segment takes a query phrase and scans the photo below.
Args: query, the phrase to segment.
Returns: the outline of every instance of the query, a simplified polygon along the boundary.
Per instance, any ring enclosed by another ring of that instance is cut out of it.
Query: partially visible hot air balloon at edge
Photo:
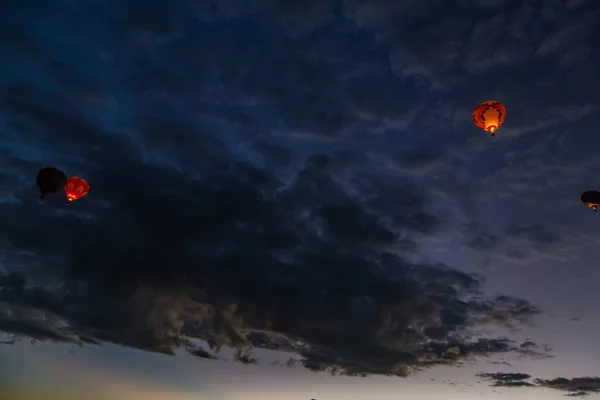
[[[62,171],[56,168],[52,167],[44,167],[38,171],[36,183],[40,191],[40,199],[44,199],[47,195],[56,193],[63,189],[67,182],[67,178],[66,174]]]
[[[595,212],[598,213],[598,207],[600,204],[600,192],[599,192],[595,190],[589,190],[584,192],[581,196],[581,201]]]
[[[89,192],[90,186],[86,180],[80,177],[75,176],[68,178],[67,182],[64,188],[67,199],[69,203],[80,198],[84,196]]]
[[[488,132],[494,137],[497,130],[503,123],[506,117],[506,108],[501,102],[494,100],[489,100],[483,102],[475,108],[472,115],[473,121],[476,126]]]

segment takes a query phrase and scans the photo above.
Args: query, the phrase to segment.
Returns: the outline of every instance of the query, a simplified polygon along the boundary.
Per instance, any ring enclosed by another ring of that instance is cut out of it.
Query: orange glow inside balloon
[[[506,117],[506,107],[501,103],[494,100],[490,100],[482,103],[474,109],[472,116],[474,124],[478,127],[488,132],[494,137],[496,131],[503,123]]]
[[[86,195],[89,191],[90,187],[88,183],[85,179],[78,177],[69,177],[64,189],[68,202],[71,202],[80,198]]]

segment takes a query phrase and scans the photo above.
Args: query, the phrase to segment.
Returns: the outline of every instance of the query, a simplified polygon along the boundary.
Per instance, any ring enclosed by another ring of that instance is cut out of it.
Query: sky
[[[593,0],[303,0],[54,1],[8,0],[0,5],[0,216],[0,392],[10,400],[105,400],[315,399],[319,400],[456,399],[558,399],[566,396],[600,400],[600,268],[600,218],[580,202],[581,192],[600,188],[598,177],[600,140],[596,116],[600,110],[600,3]],[[40,202],[35,174],[46,165],[88,180],[91,192],[69,205],[61,192]],[[494,137],[473,125],[472,111],[480,102],[499,100],[507,107],[507,118]]]

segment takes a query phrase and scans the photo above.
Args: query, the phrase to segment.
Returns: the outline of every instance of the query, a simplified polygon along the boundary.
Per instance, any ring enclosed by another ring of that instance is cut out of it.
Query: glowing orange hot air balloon
[[[504,122],[506,115],[506,107],[501,103],[494,100],[488,100],[477,106],[473,112],[472,116],[474,124],[478,127],[489,132],[493,137],[496,131]]]
[[[89,191],[90,187],[87,181],[80,177],[69,177],[64,188],[66,195],[67,199],[69,203],[82,197],[86,195]]]

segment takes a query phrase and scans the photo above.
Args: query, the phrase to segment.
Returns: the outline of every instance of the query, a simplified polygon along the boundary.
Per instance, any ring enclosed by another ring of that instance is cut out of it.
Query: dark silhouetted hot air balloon
[[[474,124],[478,127],[489,132],[493,137],[496,131],[503,123],[506,116],[506,107],[501,103],[494,100],[488,100],[477,106],[473,112],[472,116]]]
[[[44,167],[38,171],[37,178],[37,185],[40,190],[40,198],[43,199],[47,195],[56,193],[63,189],[67,182],[67,177],[64,172],[56,168],[52,167]]]
[[[595,190],[588,190],[581,195],[581,201],[587,206],[593,210],[593,211],[598,212],[598,207],[600,203],[600,192],[599,192]]]
[[[86,195],[89,191],[90,187],[87,181],[80,177],[69,177],[64,188],[67,199],[69,203],[82,197]]]

